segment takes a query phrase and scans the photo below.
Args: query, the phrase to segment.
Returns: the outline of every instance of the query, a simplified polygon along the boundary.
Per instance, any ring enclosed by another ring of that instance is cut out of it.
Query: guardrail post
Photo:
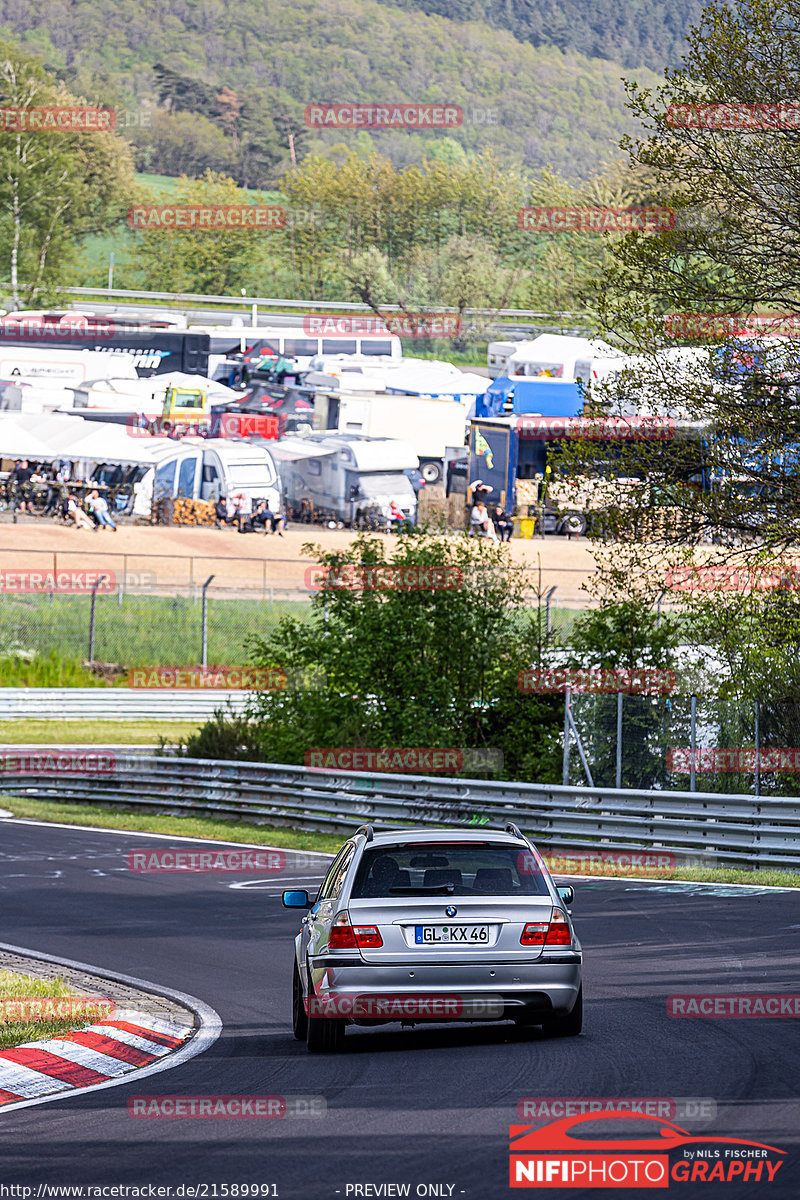
[[[760,708],[759,701],[755,700],[754,704],[755,762],[755,776],[754,780],[755,786],[755,796],[760,797]]]
[[[98,577],[93,586],[92,591],[90,605],[90,621],[89,636],[88,659],[90,663],[94,662],[95,624],[95,618],[96,596],[97,590],[101,583],[108,577],[105,574]]]
[[[622,723],[623,693],[618,691],[617,696],[616,747],[616,762],[615,785],[616,789],[621,789],[622,785]]]
[[[567,687],[565,693],[563,744],[562,781],[564,786],[569,786],[569,749],[570,727],[570,715],[571,689]]]
[[[553,594],[557,589],[557,585],[553,585],[547,592],[545,598],[546,624],[546,636],[549,641],[552,632],[551,613],[551,598]]]
[[[690,791],[695,792],[696,776],[696,695],[691,695],[690,724]]]
[[[205,668],[207,665],[207,590],[215,576],[213,574],[207,578],[202,587],[202,618],[201,661],[201,667]]]

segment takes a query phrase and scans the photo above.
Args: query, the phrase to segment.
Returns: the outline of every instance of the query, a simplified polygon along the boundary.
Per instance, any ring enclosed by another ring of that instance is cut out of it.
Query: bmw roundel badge
[[[457,908],[451,905],[446,907],[446,915],[451,918],[457,916]]]

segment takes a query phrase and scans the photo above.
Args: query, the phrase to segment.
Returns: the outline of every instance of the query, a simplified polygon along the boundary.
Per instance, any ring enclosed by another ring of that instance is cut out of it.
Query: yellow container
[[[533,518],[522,518],[519,523],[520,529],[520,536],[523,538],[532,539],[534,535],[535,522]]]

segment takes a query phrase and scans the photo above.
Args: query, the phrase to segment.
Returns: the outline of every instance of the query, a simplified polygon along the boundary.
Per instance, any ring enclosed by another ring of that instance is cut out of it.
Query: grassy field
[[[105,1015],[105,1009],[99,1005],[95,1013],[81,1011],[64,1019],[41,1019],[35,1012],[36,1006],[35,1001],[46,998],[71,998],[77,995],[59,978],[45,979],[29,976],[6,970],[0,970],[0,1049],[6,1049],[27,1042],[58,1035],[92,1023]],[[27,1014],[33,1019],[24,1019]],[[23,1001],[34,1001],[24,1005]]]
[[[16,817],[121,830],[147,831],[161,834],[241,842],[249,844],[333,853],[341,844],[345,837],[321,833],[289,830],[233,820],[229,821],[200,817],[130,813],[121,808],[35,800],[13,797],[2,797],[2,805]],[[776,870],[750,871],[731,868],[715,869],[686,867],[663,873],[659,872],[657,877],[660,882],[677,881],[746,884],[762,887],[800,887],[800,873]]]
[[[115,595],[97,597],[94,660],[128,666],[191,666],[200,662],[202,634],[200,601],[186,596],[166,597],[126,594],[121,605]],[[0,658],[54,655],[80,661],[88,657],[90,598],[86,595],[5,595],[0,604]],[[311,611],[306,601],[210,598],[208,605],[208,664],[214,666],[246,666],[250,662],[247,640],[251,635],[267,635],[283,616],[303,617]]]
[[[25,720],[0,721],[0,743],[24,745],[29,744],[52,746],[61,745],[106,745],[157,746],[160,734],[174,742],[186,737],[198,730],[204,722],[74,721]],[[2,691],[0,691],[0,717],[2,714]]]

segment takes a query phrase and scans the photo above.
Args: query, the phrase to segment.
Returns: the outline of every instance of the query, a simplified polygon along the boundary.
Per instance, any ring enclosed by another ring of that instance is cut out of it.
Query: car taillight
[[[349,914],[342,912],[335,918],[329,933],[328,949],[356,949],[377,948],[382,946],[382,939],[377,927],[361,925],[352,926],[350,922]]]
[[[357,945],[353,928],[349,925],[331,928],[328,943],[329,949],[356,949]]]
[[[545,946],[570,946],[572,942],[572,936],[568,920],[564,912],[558,908],[554,908],[545,942]]]
[[[383,945],[381,936],[377,927],[373,926],[353,926],[356,942],[359,948],[378,948]]]
[[[540,946],[544,945],[548,929],[548,923],[527,923],[524,928],[520,941],[522,945],[531,946]]]
[[[563,911],[558,908],[554,908],[549,924],[540,922],[527,922],[520,938],[520,943],[525,946],[570,946],[572,942],[571,930],[567,919]]]

